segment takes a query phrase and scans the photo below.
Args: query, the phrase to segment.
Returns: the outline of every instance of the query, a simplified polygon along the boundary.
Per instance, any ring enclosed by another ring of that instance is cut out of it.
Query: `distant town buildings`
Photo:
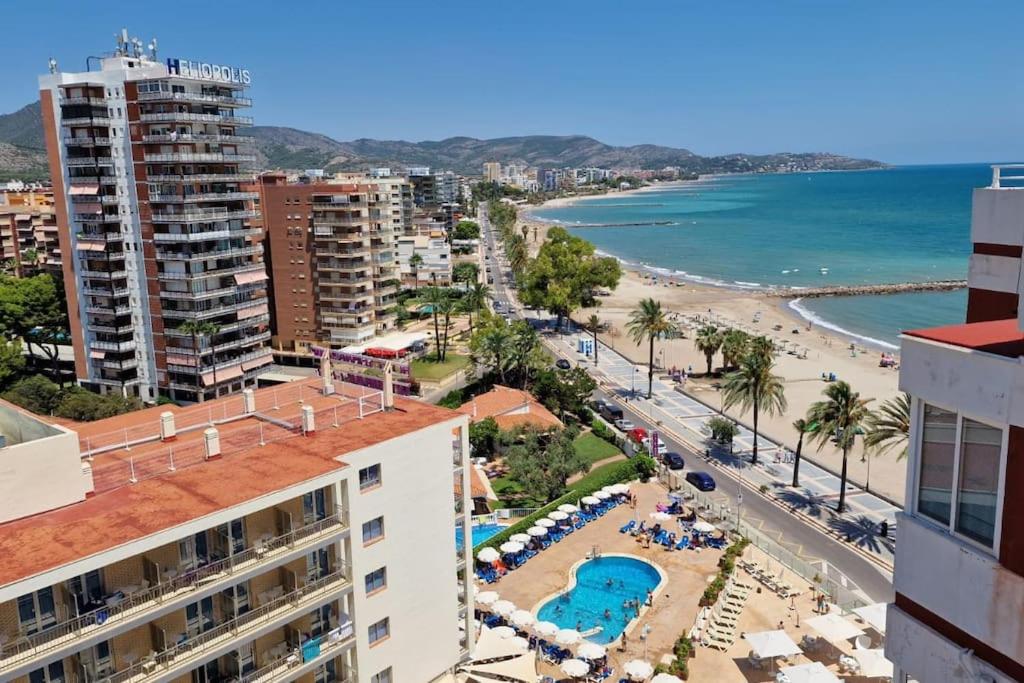
[[[9,187],[18,189],[0,189],[0,265],[4,271],[20,276],[29,276],[44,272],[59,277],[62,271],[61,255],[57,222],[52,191],[48,188],[30,187],[22,183],[10,183]]]
[[[97,69],[69,74],[52,69],[39,79],[45,139],[48,151],[78,382],[103,392],[115,391],[153,401],[162,396],[185,401],[203,400],[254,385],[256,376],[271,362],[269,315],[256,194],[241,187],[255,177],[243,167],[255,159],[247,150],[251,139],[238,133],[253,121],[237,111],[252,105],[244,93],[251,79],[248,70],[175,59],[160,61],[123,35],[115,52],[98,60]]]

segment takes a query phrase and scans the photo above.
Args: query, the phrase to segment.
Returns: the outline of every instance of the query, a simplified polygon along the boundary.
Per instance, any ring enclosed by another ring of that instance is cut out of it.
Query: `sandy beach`
[[[711,317],[719,328],[737,327],[788,342],[788,348],[799,354],[781,353],[777,358],[776,373],[784,379],[788,409],[783,416],[760,416],[761,432],[795,450],[797,437],[791,422],[805,415],[811,403],[821,399],[826,384],[821,373],[834,373],[838,379],[846,380],[875,406],[897,395],[898,371],[878,366],[882,350],[856,343],[829,330],[811,326],[786,306],[786,300],[753,290],[735,290],[653,275],[647,271],[626,269],[617,289],[601,299],[599,308],[580,311],[573,317],[582,321],[595,312],[609,327],[600,339],[635,362],[647,364],[647,344],[641,348],[632,342],[625,329],[629,315],[640,299],[651,297],[680,319],[683,338],[656,343],[655,366],[662,369],[691,369],[698,376],[687,381],[687,389],[701,400],[716,408],[722,404],[717,379],[700,377],[706,370],[706,358],[694,346],[694,334],[684,321]],[[870,474],[870,490],[903,504],[906,464],[893,453],[875,456],[864,462],[859,446],[849,457],[850,480],[864,486]],[[829,444],[820,450],[805,443],[804,455],[837,473],[841,466],[841,453]],[[519,221],[538,228],[536,242],[532,230],[528,239],[531,250],[539,248],[550,224],[534,218],[529,212],[539,207],[520,208]],[[543,205],[549,207],[584,201],[590,198],[561,198]],[[751,416],[734,410],[728,413],[749,423]],[[716,354],[713,367],[718,370],[723,360]],[[646,188],[623,193],[644,192]]]

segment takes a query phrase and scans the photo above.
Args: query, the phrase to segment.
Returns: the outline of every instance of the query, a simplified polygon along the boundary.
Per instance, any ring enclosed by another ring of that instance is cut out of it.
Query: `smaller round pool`
[[[505,527],[495,524],[481,524],[472,526],[471,537],[471,543],[474,548],[492,537],[503,530]],[[461,552],[464,542],[462,528],[458,526],[455,530],[455,534],[457,550]]]
[[[597,632],[587,636],[588,640],[601,644],[607,644],[617,639],[632,619],[637,616],[637,607],[645,603],[648,591],[654,591],[661,581],[660,571],[650,563],[637,558],[621,556],[608,556],[585,561],[575,571],[576,584],[571,589],[548,600],[538,609],[538,620],[553,622],[562,628],[579,628],[584,633],[600,628]]]

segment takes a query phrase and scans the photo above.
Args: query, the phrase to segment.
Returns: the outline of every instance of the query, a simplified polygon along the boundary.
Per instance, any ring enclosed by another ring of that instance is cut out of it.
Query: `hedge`
[[[474,556],[485,547],[497,547],[508,540],[512,534],[523,533],[537,521],[556,509],[560,505],[567,503],[575,503],[581,498],[609,485],[633,480],[637,476],[633,461],[627,460],[607,464],[593,470],[588,474],[569,486],[567,492],[529,516],[510,526],[474,548]]]

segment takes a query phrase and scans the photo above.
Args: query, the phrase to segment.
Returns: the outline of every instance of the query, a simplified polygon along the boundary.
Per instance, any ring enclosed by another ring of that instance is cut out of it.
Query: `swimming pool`
[[[607,556],[585,561],[575,571],[576,584],[569,591],[551,598],[538,611],[538,620],[553,622],[563,628],[576,628],[578,624],[584,634],[598,626],[601,630],[588,636],[588,640],[601,644],[607,644],[617,639],[631,620],[637,616],[637,608],[628,603],[636,600],[642,606],[649,591],[654,591],[661,581],[661,574],[657,568],[644,560],[623,556]]]
[[[495,524],[482,524],[472,526],[471,539],[473,548],[486,541],[504,529],[505,527]],[[461,528],[456,528],[455,534],[457,550],[461,551],[463,547],[463,534]]]

